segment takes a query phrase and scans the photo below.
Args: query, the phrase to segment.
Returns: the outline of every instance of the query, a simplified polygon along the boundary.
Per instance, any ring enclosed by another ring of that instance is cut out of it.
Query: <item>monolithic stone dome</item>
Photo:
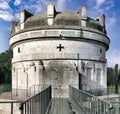
[[[17,32],[26,31],[32,29],[32,30],[37,29],[45,29],[50,28],[54,29],[55,28],[59,28],[80,29],[85,29],[100,32],[103,34],[106,34],[105,25],[105,16],[103,15],[94,19],[91,19],[91,18],[87,16],[86,7],[87,6],[81,6],[81,7],[78,11],[74,13],[75,12],[57,12],[55,9],[54,4],[51,11],[48,5],[47,10],[47,12],[45,13],[34,15],[25,10],[22,10],[20,14],[20,23],[14,22],[13,24],[12,33],[13,35],[17,33]]]
[[[58,12],[60,13],[56,13],[55,17],[54,17],[52,26],[53,28],[53,25],[63,25],[61,26],[66,25],[74,25],[75,27],[75,25],[79,26],[80,24],[80,15],[76,14],[77,13],[67,12]],[[25,29],[30,27],[34,28],[32,27],[40,27],[40,25],[42,29],[42,26],[47,26],[45,27],[49,26],[47,22],[47,14],[45,13],[43,14],[41,14],[33,16],[29,18],[25,21]]]
[[[62,13],[58,13],[55,18],[54,20],[54,24],[61,25],[74,25],[75,27],[75,25],[79,26],[80,24],[80,16],[75,13],[67,12],[60,12]]]
[[[30,28],[33,27],[31,28],[36,27],[49,25],[47,23],[47,15],[45,14],[41,14],[33,16],[32,16],[27,19],[26,18],[25,25],[25,30],[26,28]]]

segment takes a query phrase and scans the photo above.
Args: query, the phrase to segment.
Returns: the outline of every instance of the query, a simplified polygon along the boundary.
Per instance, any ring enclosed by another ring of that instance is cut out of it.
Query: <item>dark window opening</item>
[[[95,20],[99,22],[99,19],[97,19]]]
[[[15,68],[13,68],[14,72],[15,74]]]
[[[20,48],[18,48],[18,53],[20,53]]]
[[[102,54],[102,49],[100,49],[100,53]]]

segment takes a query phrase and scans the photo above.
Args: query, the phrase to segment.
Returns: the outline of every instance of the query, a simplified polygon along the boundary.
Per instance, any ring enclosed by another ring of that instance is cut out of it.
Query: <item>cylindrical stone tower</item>
[[[70,12],[57,12],[55,9],[54,4],[48,2],[47,8],[47,12],[42,14],[34,15],[24,10],[21,11],[20,16],[20,22],[13,22],[12,27],[12,35],[10,39],[10,46],[13,51],[12,68],[12,89],[24,89],[28,91],[32,86],[37,85],[52,85],[52,96],[55,97],[61,96],[64,97],[68,97],[68,86],[71,85],[81,89],[86,90],[102,87],[106,88],[106,51],[108,50],[110,41],[106,34],[105,25],[105,16],[103,15],[95,19],[91,19],[90,17],[87,17],[87,6],[82,6],[76,13]]]

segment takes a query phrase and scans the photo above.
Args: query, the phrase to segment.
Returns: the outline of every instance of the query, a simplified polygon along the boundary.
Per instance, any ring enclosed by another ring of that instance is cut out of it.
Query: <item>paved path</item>
[[[72,108],[70,103],[68,99],[64,98],[55,98],[53,99],[52,100],[52,104],[50,110],[49,109],[49,114],[76,114],[73,110],[72,112]]]

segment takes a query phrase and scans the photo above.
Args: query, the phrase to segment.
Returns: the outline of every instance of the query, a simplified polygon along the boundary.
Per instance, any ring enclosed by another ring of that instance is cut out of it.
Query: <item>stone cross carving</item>
[[[57,49],[59,49],[59,51],[63,51],[61,50],[64,49],[64,45],[63,47],[60,43],[58,47],[57,45]]]

